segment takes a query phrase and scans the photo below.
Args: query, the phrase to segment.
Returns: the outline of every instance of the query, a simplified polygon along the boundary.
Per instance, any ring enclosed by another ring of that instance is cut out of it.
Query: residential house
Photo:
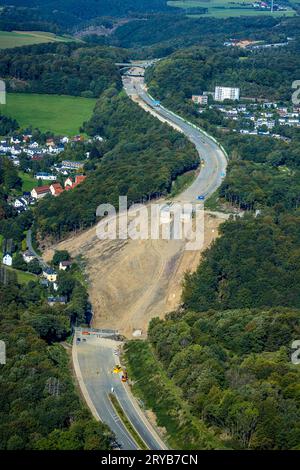
[[[56,197],[60,195],[64,190],[61,185],[60,183],[55,183],[50,185],[50,191],[52,195]]]
[[[59,264],[59,270],[61,270],[65,271],[72,266],[72,261],[61,261]]]
[[[27,208],[28,203],[27,203],[26,199],[25,199],[21,197],[16,199],[15,200],[13,203],[13,207],[17,209],[23,209],[23,210]]]
[[[55,181],[56,180],[56,176],[54,175],[43,172],[39,173],[37,173],[35,177],[36,177],[36,179],[40,180],[44,180]]]
[[[192,101],[197,104],[202,105],[207,105],[208,103],[208,96],[206,95],[193,95],[192,97]]]
[[[44,267],[43,270],[43,275],[49,282],[53,282],[52,283],[57,281],[57,274],[55,270],[50,267]]]
[[[74,181],[73,187],[74,187],[84,182],[86,178],[86,176],[84,175],[77,175],[75,178],[75,183]]]
[[[25,262],[28,263],[34,260],[35,258],[34,252],[33,254],[30,250],[28,250],[24,252],[23,255],[22,255]]]
[[[84,162],[65,161],[64,161],[62,163],[62,168],[66,169],[75,170],[79,170],[83,168],[84,164]]]
[[[48,186],[41,186],[32,189],[31,194],[32,198],[38,200],[44,197],[48,194],[50,194],[50,187]]]
[[[68,177],[65,181],[64,185],[66,190],[68,190],[72,189],[82,183],[86,178],[86,176],[84,175],[77,175],[76,177],[75,175],[75,180],[73,181],[74,180],[70,177]]]
[[[49,146],[53,147],[55,146],[55,142],[53,138],[48,138],[46,141],[46,146],[51,147]]]
[[[73,185],[73,179],[70,177],[69,177],[65,180],[64,184],[65,188],[70,187],[74,186]]]
[[[12,258],[11,254],[7,253],[5,253],[2,260],[2,263],[7,266],[12,266]]]
[[[58,296],[60,297],[48,297],[47,301],[49,306],[61,305],[65,305],[67,302],[67,298],[63,296]]]

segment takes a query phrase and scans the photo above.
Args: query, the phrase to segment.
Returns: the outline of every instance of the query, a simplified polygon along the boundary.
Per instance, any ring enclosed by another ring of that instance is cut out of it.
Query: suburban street
[[[86,329],[83,331],[89,331],[90,335],[82,335],[82,329],[76,329],[73,347],[73,361],[77,377],[83,394],[95,417],[106,423],[116,435],[116,439],[121,448],[125,450],[129,450],[140,449],[128,432],[114,409],[109,398],[109,394],[113,391],[127,416],[149,449],[154,450],[158,450],[166,448],[161,440],[143,414],[133,396],[132,397],[128,386],[122,382],[120,374],[113,373],[114,366],[119,363],[118,350],[121,346],[121,342],[110,338],[111,333],[106,335],[92,330]]]

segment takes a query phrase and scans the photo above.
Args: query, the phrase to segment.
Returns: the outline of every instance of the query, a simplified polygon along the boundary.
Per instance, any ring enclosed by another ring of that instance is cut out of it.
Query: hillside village
[[[215,87],[225,91],[230,90],[226,93],[223,92],[224,99],[217,97],[217,93],[205,92],[201,95],[193,95],[192,98],[193,103],[198,106],[197,111],[201,114],[208,112],[216,112],[219,116],[224,128],[228,127],[231,131],[246,135],[267,136],[286,141],[292,140],[286,135],[285,130],[291,128],[300,129],[300,105],[289,105],[276,102],[269,102],[263,99],[246,97],[239,97],[240,92],[239,88],[221,87]],[[237,99],[226,99],[226,97],[233,96],[233,89]]]
[[[28,175],[30,179],[30,185],[33,186],[36,180],[36,184],[31,190],[23,191],[11,191],[7,198],[7,202],[19,217],[30,212],[31,207],[46,196],[53,197],[58,197],[64,192],[70,192],[85,181],[87,176],[83,174],[84,164],[89,158],[89,151],[83,151],[80,162],[62,158],[63,151],[68,158],[67,148],[73,149],[80,145],[77,154],[88,145],[94,142],[102,142],[100,135],[86,141],[84,136],[80,135],[72,137],[49,137],[42,139],[35,139],[32,134],[25,133],[21,135],[13,135],[0,141],[0,159],[8,159],[16,169],[19,175]],[[47,289],[49,296],[49,305],[64,304],[68,302],[64,296],[54,296],[59,289],[59,273],[69,270],[72,266],[72,261],[68,259],[60,262],[57,269],[45,263],[32,248],[25,231],[25,239],[20,243],[14,239],[1,239],[2,265],[6,268],[32,275],[40,276],[40,284]],[[33,162],[37,165],[33,168],[39,168],[39,163],[44,162],[44,171],[33,171],[32,167],[24,168],[24,158],[28,165]],[[46,162],[50,162],[49,167]]]

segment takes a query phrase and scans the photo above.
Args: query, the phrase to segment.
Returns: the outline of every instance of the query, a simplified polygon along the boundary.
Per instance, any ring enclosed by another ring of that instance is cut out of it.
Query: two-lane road
[[[121,343],[112,339],[100,337],[96,334],[92,334],[83,336],[78,328],[75,332],[73,347],[73,360],[77,377],[78,377],[82,392],[88,404],[92,403],[95,417],[106,423],[111,429],[115,433],[117,441],[123,450],[132,450],[140,448],[131,436],[117,414],[110,400],[109,395],[112,391],[112,389],[128,418],[149,449],[154,450],[158,450],[166,448],[154,429],[145,417],[135,399],[131,394],[128,386],[122,383],[120,375],[112,372],[114,368],[119,362],[119,358],[117,353]],[[80,343],[76,340],[80,337]]]

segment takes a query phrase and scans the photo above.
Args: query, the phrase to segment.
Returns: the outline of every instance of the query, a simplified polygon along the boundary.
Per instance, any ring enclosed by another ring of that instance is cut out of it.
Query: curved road
[[[199,195],[209,196],[214,193],[221,184],[226,172],[227,164],[227,159],[225,154],[221,148],[208,136],[192,124],[185,121],[167,109],[161,106],[154,106],[152,99],[146,91],[143,77],[126,77],[123,81],[124,88],[129,97],[136,100],[136,98],[142,101],[151,112],[164,120],[171,125],[180,129],[195,146],[201,159],[205,162],[202,166],[199,174],[191,186],[174,199],[178,202],[188,203],[195,203]]]
[[[138,446],[124,426],[117,415],[110,401],[109,397],[112,387],[127,416],[150,450],[166,449],[165,445],[145,417],[135,399],[126,385],[122,383],[119,376],[110,372],[119,361],[115,349],[121,344],[111,339],[104,338],[92,330],[90,335],[84,337],[79,330],[75,332],[73,348],[73,361],[76,374],[83,394],[94,416],[109,425],[122,449],[127,450],[138,449]],[[154,106],[153,101],[146,91],[143,77],[126,77],[123,81],[124,88],[130,97],[158,117],[184,133],[195,146],[201,159],[205,162],[199,174],[191,186],[175,198],[176,202],[188,203],[196,203],[198,195],[210,196],[219,187],[226,172],[227,161],[225,153],[214,141],[194,126],[180,118],[161,106]]]

